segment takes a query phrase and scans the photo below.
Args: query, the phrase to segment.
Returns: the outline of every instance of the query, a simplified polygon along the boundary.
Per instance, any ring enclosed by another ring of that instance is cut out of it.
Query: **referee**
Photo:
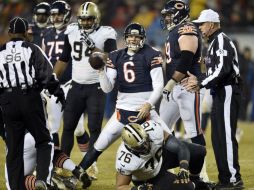
[[[243,189],[243,182],[240,173],[240,167],[238,159],[238,144],[235,137],[240,106],[241,98],[241,92],[240,77],[238,59],[236,48],[231,39],[227,35],[223,33],[220,27],[220,21],[218,13],[210,9],[202,11],[198,19],[192,22],[199,23],[199,27],[203,35],[203,37],[208,39],[209,45],[205,59],[205,63],[207,68],[207,74],[198,79],[193,75],[189,73],[190,77],[184,81],[188,83],[185,85],[186,89],[192,91],[205,87],[211,90],[213,101],[211,116],[212,138],[212,143],[219,175],[218,174],[219,181],[216,185],[215,189]]]
[[[0,48],[0,104],[2,111],[6,134],[7,155],[6,159],[7,173],[8,189],[15,190],[24,190],[24,168],[23,159],[24,137],[26,130],[30,132],[36,141],[37,157],[37,179],[35,189],[47,189],[46,184],[50,183],[53,153],[53,144],[48,130],[46,125],[46,121],[43,104],[40,94],[41,88],[47,88],[50,93],[54,94],[62,100],[63,100],[63,93],[59,87],[58,81],[53,78],[52,71],[52,66],[39,47],[26,41],[27,37],[28,22],[24,19],[19,17],[16,17],[10,21],[9,32],[10,40]]]

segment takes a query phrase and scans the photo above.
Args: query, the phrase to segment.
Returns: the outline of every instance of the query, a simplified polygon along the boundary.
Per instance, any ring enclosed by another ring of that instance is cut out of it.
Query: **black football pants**
[[[236,134],[237,122],[239,113],[241,98],[240,88],[236,85],[229,85],[218,89],[217,88],[213,96],[213,103],[211,115],[211,121],[212,143],[219,175],[218,177],[220,182],[225,183],[233,182],[237,181],[241,179],[239,162],[238,159],[238,144],[235,136]]]
[[[100,87],[99,83],[91,84],[79,84],[73,81],[72,82],[72,86],[69,91],[67,97],[66,102],[67,100],[66,106],[64,110],[64,125],[62,137],[61,142],[61,148],[69,157],[73,147],[74,141],[74,132],[80,118],[83,113],[87,113],[88,119],[88,127],[90,135],[89,147],[93,147],[94,142],[96,141],[100,133],[104,114],[105,100],[105,94]]]
[[[46,126],[46,119],[42,100],[39,91],[35,89],[32,89],[24,91],[15,88],[10,92],[4,92],[0,97],[0,102],[2,110],[3,118],[5,124],[7,152],[6,161],[8,180],[11,190],[25,190],[24,181],[24,165],[23,160],[24,138],[26,130],[28,130],[34,138],[36,143],[35,146],[37,150],[37,179],[45,181],[50,181],[51,174],[53,153],[54,149],[49,132]]]

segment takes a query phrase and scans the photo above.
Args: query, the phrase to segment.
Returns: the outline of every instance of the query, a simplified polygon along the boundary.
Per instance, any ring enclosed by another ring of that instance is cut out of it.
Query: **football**
[[[104,63],[105,58],[105,54],[101,52],[94,52],[90,55],[89,60],[89,62],[92,68],[96,70],[98,70],[102,68],[103,66],[104,68],[105,62]]]

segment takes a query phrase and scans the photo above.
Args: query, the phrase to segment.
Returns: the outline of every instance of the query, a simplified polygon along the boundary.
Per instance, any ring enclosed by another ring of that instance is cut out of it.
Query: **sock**
[[[97,159],[102,152],[101,151],[97,151],[94,147],[92,148],[88,151],[86,155],[82,160],[80,163],[80,166],[85,170],[87,170]]]
[[[69,170],[69,171],[73,171],[74,170],[76,166],[70,158],[66,160],[65,160],[63,164],[63,168]]]
[[[85,131],[83,135],[75,137],[77,138],[77,140],[78,146],[83,156],[85,156],[88,150],[89,146],[89,136],[87,132]]]
[[[26,190],[35,190],[35,185],[36,177],[33,175],[27,175],[29,176],[25,176],[25,184]]]
[[[59,136],[58,133],[53,133],[52,136],[53,136],[53,140],[55,148],[59,148],[60,144],[59,140]]]

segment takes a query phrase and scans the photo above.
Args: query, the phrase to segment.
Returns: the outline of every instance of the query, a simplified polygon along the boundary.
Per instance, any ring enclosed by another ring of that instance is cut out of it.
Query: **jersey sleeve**
[[[106,64],[106,68],[116,69],[117,67],[117,57],[118,53],[117,52],[119,51],[114,51],[108,54],[108,58]]]
[[[111,27],[109,26],[103,26],[103,34],[105,37],[105,41],[108,39],[115,39],[116,41],[117,35],[116,31]]]
[[[160,51],[152,47],[149,47],[148,45],[148,51],[146,51],[147,63],[150,64],[151,68],[151,70],[158,67],[162,67],[163,60],[162,55]]]
[[[196,26],[192,23],[190,22],[189,22],[182,24],[178,29],[178,31],[179,37],[183,35],[193,35],[198,36],[198,31],[197,26]]]
[[[65,39],[64,44],[63,51],[59,59],[60,61],[67,62],[71,59],[71,46],[69,42],[68,35],[65,35]]]

